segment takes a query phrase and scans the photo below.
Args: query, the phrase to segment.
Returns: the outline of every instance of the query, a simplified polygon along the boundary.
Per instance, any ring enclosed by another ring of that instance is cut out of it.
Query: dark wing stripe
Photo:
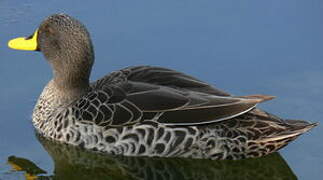
[[[199,104],[190,104],[184,107],[177,109],[178,110],[186,110],[203,109],[216,108],[216,107],[220,108],[221,107],[232,106],[242,104],[240,105],[247,104],[251,104],[255,105],[263,101],[261,100],[263,99],[250,99],[246,98],[230,97],[229,97],[210,96],[205,99],[205,103]]]
[[[171,109],[176,109],[183,106],[188,103],[188,99],[186,97],[176,93],[174,93],[170,91],[165,91],[158,90],[154,91],[149,91],[139,94],[128,95],[126,99],[134,104],[140,109],[143,111],[163,111]]]
[[[197,109],[191,110],[175,111],[165,112],[158,120],[158,122],[163,123],[169,125],[191,125],[204,124],[218,122],[233,118],[245,113],[249,111],[254,108],[257,104],[234,104],[236,105],[220,107],[216,107],[204,109]]]
[[[142,82],[150,84],[160,85],[180,89],[183,91],[192,91],[205,93],[214,95],[223,96],[230,96],[230,94],[211,86],[206,83],[195,78],[180,72],[165,68],[148,66],[135,66],[133,67],[129,67],[122,70],[122,71],[127,72],[129,81]]]

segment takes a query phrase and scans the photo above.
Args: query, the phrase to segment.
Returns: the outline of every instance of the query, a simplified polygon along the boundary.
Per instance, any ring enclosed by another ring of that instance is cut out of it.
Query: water
[[[323,162],[323,129],[321,125],[296,140],[277,154],[258,159],[231,162],[227,161],[133,158],[101,156],[38,140],[34,133],[31,122],[31,114],[33,106],[42,88],[51,77],[50,68],[40,53],[10,50],[6,46],[7,41],[13,37],[30,35],[44,18],[52,13],[65,12],[81,20],[88,28],[92,36],[96,54],[96,63],[93,70],[92,79],[97,79],[109,72],[126,66],[147,64],[168,67],[190,74],[237,95],[258,94],[256,93],[275,95],[277,99],[264,103],[261,107],[277,115],[288,118],[309,120],[313,122],[321,122],[323,118],[322,110],[323,100],[323,24],[321,18],[323,14],[323,2],[318,0],[314,1],[289,0],[257,1],[171,0],[157,1],[141,0],[136,1],[126,0],[122,1],[110,0],[102,2],[78,2],[58,0],[1,0],[0,5],[0,111],[1,115],[0,126],[0,179],[23,179],[27,176],[39,176],[43,178],[70,179],[99,179],[103,177],[110,179],[127,179],[146,178],[151,179],[160,175],[176,179],[316,179],[322,178]],[[40,175],[37,167],[47,172]],[[24,171],[13,171],[19,167]]]

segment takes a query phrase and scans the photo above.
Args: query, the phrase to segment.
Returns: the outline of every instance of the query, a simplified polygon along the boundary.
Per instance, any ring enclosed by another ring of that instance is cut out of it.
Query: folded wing
[[[258,103],[273,98],[270,96],[259,95],[234,97],[205,83],[187,75],[169,69],[145,66],[127,68],[104,78],[94,83],[95,90],[89,93],[82,101],[89,101],[80,114],[82,120],[93,121],[102,126],[117,125],[123,125],[137,123],[147,119],[153,119],[160,123],[175,125],[187,125],[211,123],[226,120],[238,116],[247,112],[254,108]]]

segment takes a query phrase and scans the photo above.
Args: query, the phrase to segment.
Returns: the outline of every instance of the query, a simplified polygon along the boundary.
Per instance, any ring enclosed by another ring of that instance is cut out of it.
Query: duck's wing
[[[137,82],[141,82],[151,84],[165,86],[181,90],[182,91],[192,91],[215,95],[220,96],[230,96],[230,94],[214,87],[204,82],[193,77],[177,71],[170,69],[160,67],[148,66],[136,66],[132,67],[127,67],[121,71],[127,74],[127,79],[131,81]]]
[[[261,102],[273,98],[270,96],[257,95],[251,96],[235,97],[229,96],[225,93],[189,76],[170,70],[162,68],[150,68],[146,67],[138,67],[128,68],[112,74],[94,83],[93,90],[74,105],[79,111],[80,120],[94,122],[98,125],[104,126],[123,125],[135,123],[145,120],[153,120],[161,123],[175,125],[187,125],[211,123],[230,119],[245,113],[249,111]]]

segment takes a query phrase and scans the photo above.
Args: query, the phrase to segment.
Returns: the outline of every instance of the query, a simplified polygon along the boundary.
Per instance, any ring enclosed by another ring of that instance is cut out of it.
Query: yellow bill
[[[36,51],[38,49],[37,40],[38,32],[38,28],[30,38],[21,37],[13,39],[8,42],[8,46],[13,49],[22,50],[32,51]]]

